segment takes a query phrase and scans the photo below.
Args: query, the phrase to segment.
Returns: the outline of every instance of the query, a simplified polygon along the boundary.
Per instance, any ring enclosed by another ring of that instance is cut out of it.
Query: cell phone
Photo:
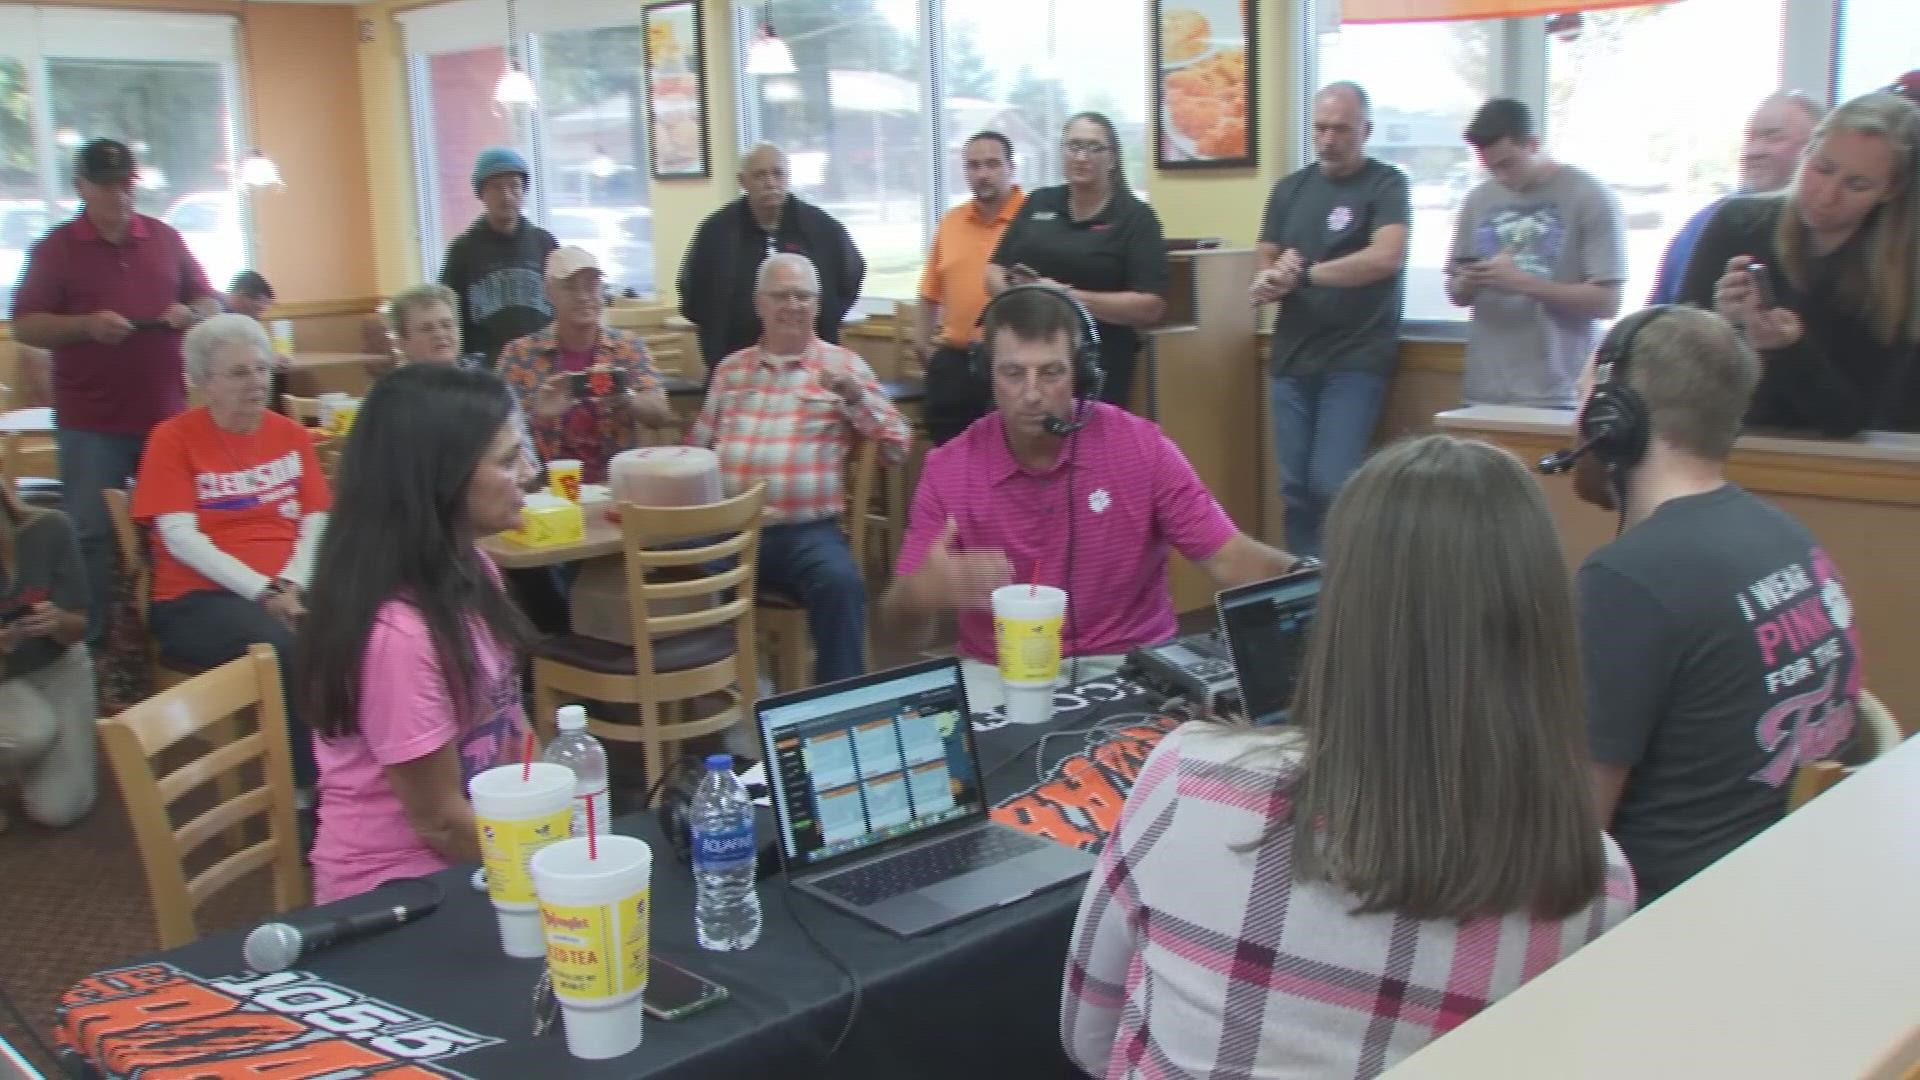
[[[627,392],[632,387],[629,372],[621,368],[604,368],[571,373],[571,392],[576,398],[585,399]]]
[[[647,981],[643,994],[643,1008],[647,1014],[661,1020],[675,1020],[694,1014],[728,999],[730,992],[727,988],[652,954],[649,958]]]
[[[142,319],[130,320],[131,328],[136,331],[165,329],[170,327],[164,318],[152,318],[150,319]]]
[[[1762,262],[1754,261],[1747,264],[1746,271],[1755,295],[1756,306],[1762,310],[1771,309],[1777,306],[1777,295],[1774,289],[1772,275],[1768,266]]]

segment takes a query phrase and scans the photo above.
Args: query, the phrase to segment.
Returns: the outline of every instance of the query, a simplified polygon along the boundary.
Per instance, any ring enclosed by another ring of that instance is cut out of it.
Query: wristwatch
[[[292,594],[297,596],[300,591],[297,584],[284,578],[276,578],[271,580],[263,590],[260,598],[263,602],[268,597]]]

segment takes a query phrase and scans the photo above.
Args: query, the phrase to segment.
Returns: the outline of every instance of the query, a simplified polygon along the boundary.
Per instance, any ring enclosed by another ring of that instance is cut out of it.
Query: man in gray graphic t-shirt
[[[1446,283],[1450,300],[1471,310],[1462,397],[1466,403],[1568,408],[1574,406],[1578,377],[1597,344],[1601,322],[1617,315],[1625,273],[1624,224],[1617,198],[1585,171],[1553,161],[1540,152],[1529,109],[1512,99],[1492,99],[1481,108],[1464,133],[1490,177],[1471,191],[1462,205],[1451,247]]]

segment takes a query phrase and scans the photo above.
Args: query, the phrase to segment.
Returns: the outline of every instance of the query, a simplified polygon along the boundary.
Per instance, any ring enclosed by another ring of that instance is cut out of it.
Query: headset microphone
[[[1053,414],[1046,414],[1041,421],[1041,427],[1049,434],[1058,437],[1064,437],[1078,432],[1086,426],[1086,422],[1082,420],[1069,420]]]
[[[1580,442],[1576,447],[1559,449],[1540,459],[1536,465],[1537,472],[1547,475],[1556,475],[1570,470],[1578,460],[1593,448],[1598,439],[1591,437]]]

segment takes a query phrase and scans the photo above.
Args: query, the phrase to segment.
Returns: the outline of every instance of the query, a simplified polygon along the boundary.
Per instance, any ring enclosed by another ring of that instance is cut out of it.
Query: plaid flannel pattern
[[[510,342],[502,352],[496,369],[513,392],[528,422],[542,460],[578,459],[582,461],[587,482],[604,482],[610,457],[636,444],[633,424],[603,396],[574,402],[565,412],[553,417],[539,417],[534,407],[534,396],[548,378],[561,373],[559,345],[552,327]],[[638,337],[611,327],[603,327],[596,343],[591,366],[625,370],[635,394],[657,390],[663,385],[643,342]]]
[[[1298,770],[1298,754],[1250,747],[1243,736],[1188,723],[1163,739],[1144,767],[1082,899],[1065,976],[1061,1021],[1065,1047],[1082,1069],[1106,1078],[1370,1078],[1380,1074],[1631,914],[1635,888],[1627,861],[1608,838],[1606,890],[1588,908],[1564,920],[1541,920],[1522,913],[1463,921],[1421,921],[1395,913],[1352,914],[1359,898],[1323,882],[1293,881],[1290,828],[1249,852],[1232,849],[1291,816],[1290,773]]]
[[[762,481],[766,486],[766,517],[774,523],[804,523],[838,516],[846,507],[845,463],[855,434],[879,441],[883,460],[892,465],[904,459],[909,437],[907,424],[881,390],[871,369],[856,352],[815,339],[797,359],[780,360],[756,345],[729,356],[717,367],[699,417],[690,428],[685,442],[717,451],[725,490],[732,496]],[[822,384],[821,375],[829,371],[850,373],[865,391],[860,404],[851,407]]]

